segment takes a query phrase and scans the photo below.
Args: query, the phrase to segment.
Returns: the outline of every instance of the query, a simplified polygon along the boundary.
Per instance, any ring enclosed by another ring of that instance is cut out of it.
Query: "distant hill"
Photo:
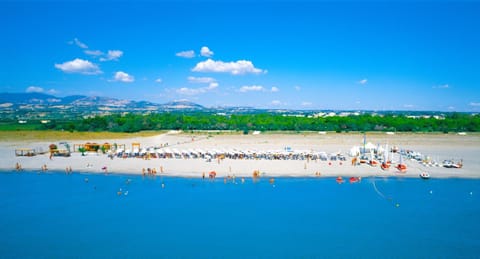
[[[107,97],[76,95],[60,97],[42,93],[0,93],[0,119],[37,118],[41,115],[42,118],[46,117],[51,118],[65,118],[87,116],[95,114],[108,114],[122,112],[132,112],[139,113],[172,111],[194,111],[206,109],[203,106],[189,101],[175,101],[162,104],[154,103],[146,101],[134,101]]]
[[[169,102],[162,105],[164,108],[169,109],[185,109],[200,110],[204,109],[204,107],[198,104],[188,101],[172,101],[174,102]]]
[[[204,107],[195,103],[187,101],[176,101],[160,104],[144,101],[135,101],[118,99],[114,98],[94,96],[75,95],[63,97],[57,97],[52,95],[41,93],[0,93],[0,104],[9,103],[13,105],[36,105],[40,104],[51,105],[60,105],[83,106],[106,106],[140,108],[149,108],[154,107],[170,109],[204,109]]]
[[[1,93],[0,96],[0,103],[24,104],[29,104],[50,103],[57,103],[61,101],[61,98],[56,97],[51,95],[40,93]]]

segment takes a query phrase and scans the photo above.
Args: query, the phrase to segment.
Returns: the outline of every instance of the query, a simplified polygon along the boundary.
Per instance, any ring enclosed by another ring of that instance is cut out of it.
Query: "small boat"
[[[376,160],[374,158],[373,150],[371,150],[370,155],[369,165],[374,167],[378,166],[379,162]]]
[[[425,179],[430,179],[430,174],[427,172],[422,172],[419,174],[420,178]]]
[[[450,160],[444,160],[443,163],[443,167],[448,168],[458,168],[456,169],[462,168],[463,164],[463,163],[462,159],[460,162],[455,163],[454,161]]]
[[[343,178],[339,176],[339,177],[336,178],[336,182],[339,184],[342,184],[344,182]]]
[[[373,160],[373,159],[369,161],[369,165],[375,167],[380,163],[376,160]]]
[[[400,161],[398,165],[396,167],[399,172],[404,173],[407,171],[407,167],[406,164],[403,163],[402,155],[400,155]]]
[[[384,170],[388,170],[389,169],[391,164],[388,162],[383,162],[381,165],[381,169]]]
[[[398,171],[402,172],[400,173],[405,173],[407,170],[407,168],[405,164],[398,164],[396,167]]]
[[[388,143],[385,147],[383,162],[382,161],[381,168],[383,170],[388,170],[390,168],[391,164],[391,162],[388,157]]]
[[[359,182],[361,178],[359,177],[350,177],[349,180],[350,183],[355,183]]]

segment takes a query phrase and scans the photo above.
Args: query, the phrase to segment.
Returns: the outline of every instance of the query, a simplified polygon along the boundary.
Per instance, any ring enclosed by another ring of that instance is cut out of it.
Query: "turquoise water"
[[[337,184],[333,178],[310,179],[277,178],[273,186],[265,178],[254,184],[250,178],[242,182],[224,184],[223,179],[213,181],[196,179],[148,177],[125,175],[102,175],[80,174],[66,175],[59,173],[40,174],[32,172],[21,173],[5,172],[0,174],[0,258],[63,258],[67,257],[86,258],[160,258],[243,258],[247,257],[292,258],[342,258],[346,257],[377,258],[393,257],[400,258],[479,258],[480,252],[480,180],[450,179],[439,180],[367,178],[356,184]],[[117,194],[121,187],[122,195]]]

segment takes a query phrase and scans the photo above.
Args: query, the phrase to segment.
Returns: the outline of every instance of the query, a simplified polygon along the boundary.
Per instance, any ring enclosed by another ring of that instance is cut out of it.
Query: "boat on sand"
[[[420,178],[425,179],[430,179],[430,174],[427,172],[424,171],[419,174]]]

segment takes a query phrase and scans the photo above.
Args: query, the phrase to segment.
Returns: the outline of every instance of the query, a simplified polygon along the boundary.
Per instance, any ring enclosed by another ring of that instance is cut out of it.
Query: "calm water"
[[[480,257],[480,181],[456,179],[440,180],[366,178],[356,184],[337,184],[333,178],[313,179],[278,178],[272,186],[265,178],[254,184],[250,178],[243,184],[224,183],[220,178],[213,182],[207,180],[113,175],[11,173],[0,173],[0,258],[16,257],[54,258],[65,257],[97,258],[154,257],[212,258],[253,257],[288,258],[295,257],[351,257],[372,258],[399,257],[403,258],[422,257],[437,258]],[[122,195],[116,194],[121,187]]]

